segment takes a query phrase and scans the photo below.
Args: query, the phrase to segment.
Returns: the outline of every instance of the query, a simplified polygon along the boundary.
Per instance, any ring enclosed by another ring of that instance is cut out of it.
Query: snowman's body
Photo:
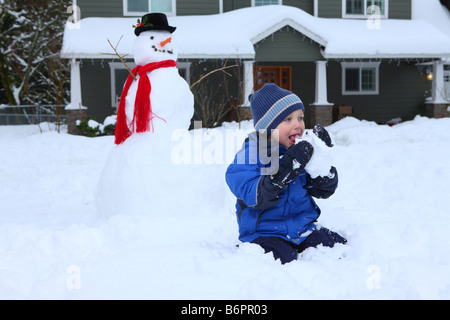
[[[193,96],[186,81],[180,76],[176,67],[167,67],[154,70],[137,77],[148,76],[151,85],[150,98],[152,115],[152,131],[137,133],[133,131],[133,116],[139,82],[135,80],[129,87],[125,102],[125,110],[127,123],[132,132],[128,138],[120,144],[115,146],[110,154],[100,179],[96,194],[97,206],[99,213],[104,216],[110,216],[118,214],[137,215],[151,215],[157,212],[172,210],[177,202],[175,197],[180,197],[186,184],[182,181],[174,181],[173,176],[185,177],[182,166],[174,164],[171,158],[171,152],[177,141],[172,141],[172,133],[176,130],[188,130],[194,110],[194,101]],[[169,32],[161,31],[143,31],[136,39],[134,49],[134,57],[136,64],[142,66],[152,62],[177,59],[177,52],[173,42],[160,46],[162,42],[171,36]]]

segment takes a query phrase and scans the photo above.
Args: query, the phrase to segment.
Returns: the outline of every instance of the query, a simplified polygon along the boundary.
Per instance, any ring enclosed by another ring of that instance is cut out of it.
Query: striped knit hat
[[[250,97],[251,111],[253,118],[254,126],[257,131],[263,131],[269,134],[290,114],[295,111],[300,109],[304,111],[304,107],[302,101],[298,96],[287,90],[283,89],[273,83],[269,83],[264,85],[261,89],[257,91]]]

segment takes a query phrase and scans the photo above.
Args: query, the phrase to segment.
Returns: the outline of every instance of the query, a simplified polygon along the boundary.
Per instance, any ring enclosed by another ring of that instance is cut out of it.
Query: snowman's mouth
[[[164,53],[173,54],[173,50],[158,49],[154,44],[152,47],[152,50],[153,48],[155,52],[159,52]]]

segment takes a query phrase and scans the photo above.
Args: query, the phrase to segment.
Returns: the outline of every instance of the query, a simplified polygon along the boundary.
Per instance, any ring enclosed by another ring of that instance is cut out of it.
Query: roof
[[[381,20],[378,28],[369,28],[370,21],[364,20],[317,18],[297,8],[285,6],[261,6],[241,9],[221,14],[197,16],[182,16],[168,17],[169,24],[178,28],[173,35],[179,49],[179,58],[236,58],[251,59],[255,57],[255,44],[284,27],[289,26],[323,46],[322,55],[326,58],[435,58],[450,57],[450,37],[425,20],[395,20],[391,19]],[[136,23],[136,18],[84,18],[79,23],[79,28],[70,28],[66,25],[61,56],[65,58],[106,58],[99,53],[111,53],[112,51],[107,39],[115,46],[122,37],[117,49],[119,53],[132,56],[132,48],[135,37],[132,25]]]

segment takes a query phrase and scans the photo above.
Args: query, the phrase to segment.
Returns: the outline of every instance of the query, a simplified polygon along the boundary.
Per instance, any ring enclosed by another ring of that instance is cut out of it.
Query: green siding
[[[295,7],[303,10],[308,13],[312,15],[314,14],[314,0],[283,0],[283,5]]]
[[[116,0],[112,1],[108,0],[78,0],[76,4],[80,7],[81,13],[81,18],[92,17],[123,17],[123,0]],[[219,13],[219,0],[176,0],[176,14],[181,16],[186,15],[196,15],[215,14]]]
[[[389,3],[389,18],[392,19],[412,19],[412,6],[411,1],[413,0],[390,0]]]
[[[342,16],[342,1],[346,1],[344,0],[318,0],[318,16],[324,18],[341,18]]]
[[[177,0],[176,14],[180,16],[189,15],[199,15],[218,14],[220,10],[219,5],[219,0]]]
[[[299,32],[295,31],[288,26],[277,31],[270,36],[257,43],[255,46],[256,56],[256,61],[287,61],[291,62],[296,61],[309,61],[324,60],[320,52],[320,47],[317,43],[313,42],[308,38],[304,36]]]
[[[110,0],[77,0],[77,4],[80,8],[81,14],[81,19],[89,17],[123,17],[123,0],[108,1]]]
[[[431,81],[427,81],[424,74],[412,63],[401,62],[400,64],[383,60],[379,68],[379,95],[342,95],[342,73],[341,64],[331,60],[327,65],[328,101],[337,105],[349,105],[353,107],[354,116],[361,119],[384,122],[396,117],[400,117],[404,120],[411,119],[416,115],[424,111],[424,106],[425,96],[431,88]]]
[[[223,0],[223,11],[226,12],[238,9],[249,7],[251,7],[251,0]]]

